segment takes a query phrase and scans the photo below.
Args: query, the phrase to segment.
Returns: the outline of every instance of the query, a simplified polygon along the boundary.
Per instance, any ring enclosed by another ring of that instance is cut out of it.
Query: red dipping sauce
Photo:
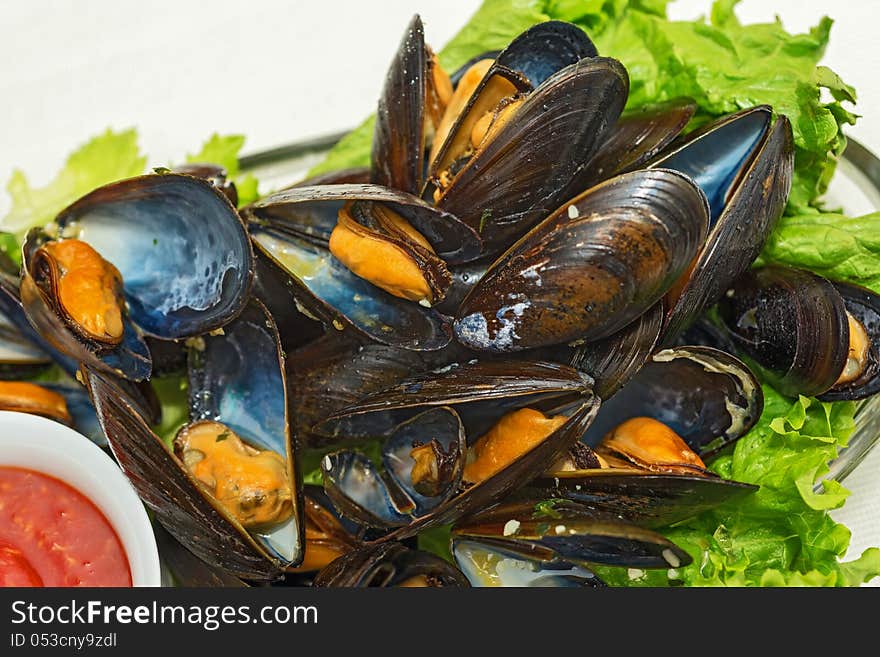
[[[0,466],[0,586],[91,587],[128,587],[132,584],[129,564],[123,547],[113,527],[93,502],[68,484],[46,474],[20,468]]]

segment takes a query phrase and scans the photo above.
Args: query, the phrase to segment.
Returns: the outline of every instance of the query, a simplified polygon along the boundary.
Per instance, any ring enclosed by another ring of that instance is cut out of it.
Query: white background
[[[49,181],[72,149],[106,128],[137,127],[151,166],[179,162],[213,132],[247,134],[246,153],[354,126],[373,110],[391,56],[412,13],[422,14],[428,42],[438,49],[466,22],[479,0],[407,1],[176,0],[170,1],[98,0],[0,0],[0,181],[6,181],[14,168],[21,168],[37,185]],[[744,0],[735,11],[743,22],[768,21],[779,15],[789,32],[807,31],[826,13],[836,20],[824,62],[858,89],[861,121],[847,132],[880,154],[880,41],[877,37],[877,0]],[[850,554],[880,543],[880,452],[878,448],[846,482],[854,495],[835,517],[855,529]],[[669,8],[673,18],[694,18],[709,11],[711,0],[678,0]],[[9,208],[8,197],[0,192],[0,215]]]

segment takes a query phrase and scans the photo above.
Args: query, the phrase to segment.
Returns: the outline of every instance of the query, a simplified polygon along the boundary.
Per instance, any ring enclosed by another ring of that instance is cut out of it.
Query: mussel
[[[278,579],[285,568],[298,564],[303,554],[301,487],[295,465],[295,444],[290,433],[289,404],[283,355],[274,322],[263,304],[252,298],[242,313],[218,334],[199,337],[190,345],[190,422],[179,430],[171,451],[154,432],[137,410],[120,395],[117,380],[99,371],[85,368],[85,379],[113,454],[147,505],[155,512],[156,518],[179,542],[197,556],[241,578],[254,581]]]
[[[461,302],[455,324],[456,337],[464,344],[478,350],[511,351],[562,343],[587,342],[602,339],[625,327],[660,301],[689,265],[704,239],[709,215],[704,195],[688,178],[676,172],[664,170],[643,170],[619,176],[595,187],[562,206],[499,258]]]
[[[544,500],[537,498],[506,502],[460,521],[453,526],[453,553],[459,566],[474,583],[509,586],[602,585],[602,581],[589,569],[596,564],[632,568],[676,568],[690,564],[693,559],[687,552],[655,531],[611,516],[598,514],[580,505],[558,499]]]
[[[411,377],[391,388],[368,396],[351,406],[336,412],[323,422],[322,432],[354,427],[365,435],[377,435],[393,417],[396,426],[383,437],[382,464],[376,464],[352,448],[329,453],[322,462],[325,488],[339,510],[359,522],[386,531],[389,538],[406,538],[425,528],[447,523],[489,504],[542,472],[579,438],[596,413],[599,403],[591,390],[589,378],[569,368],[548,363],[482,361],[450,366]]]
[[[652,528],[672,525],[727,501],[736,499],[757,490],[757,486],[721,478],[710,471],[704,462],[668,425],[649,417],[633,417],[622,422],[609,431],[593,449],[579,442],[545,473],[515,495],[521,497],[560,500],[577,504],[600,516],[610,516]]]
[[[96,189],[61,211],[48,230],[32,229],[23,246],[21,298],[29,320],[40,335],[56,349],[89,366],[136,381],[149,379],[152,359],[143,334],[166,340],[184,339],[217,330],[238,315],[248,298],[254,271],[253,252],[245,227],[228,198],[208,181],[188,175],[163,173],[128,179]]]
[[[880,295],[857,285],[833,282],[806,270],[777,266],[765,266],[748,272],[737,279],[719,304],[719,316],[728,336],[743,356],[757,365],[779,391],[787,395],[817,396],[823,400],[861,399],[880,392]]]
[[[721,298],[733,280],[749,268],[758,255],[785,208],[791,188],[794,162],[794,145],[790,121],[780,114],[774,122],[772,108],[763,105],[746,109],[721,118],[688,135],[655,158],[648,166],[678,170],[692,177],[704,192],[709,202],[710,212],[709,234],[696,257],[668,295],[666,324],[661,342],[667,347],[707,309]]]
[[[604,401],[596,418],[582,439],[589,446],[598,445],[606,435],[627,420],[644,417],[659,421],[671,429],[701,458],[708,458],[733,444],[753,427],[760,417],[763,409],[763,393],[757,378],[747,365],[731,354],[709,347],[684,346],[655,351],[630,381],[615,394]]]

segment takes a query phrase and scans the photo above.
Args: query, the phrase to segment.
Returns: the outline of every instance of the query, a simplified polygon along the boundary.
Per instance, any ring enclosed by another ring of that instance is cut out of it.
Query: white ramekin
[[[134,489],[113,459],[90,440],[73,429],[43,417],[18,412],[0,411],[0,465],[24,468],[44,473],[66,482],[90,499],[105,515],[118,534],[128,559],[134,586],[161,586],[159,555],[151,523],[144,507]]]

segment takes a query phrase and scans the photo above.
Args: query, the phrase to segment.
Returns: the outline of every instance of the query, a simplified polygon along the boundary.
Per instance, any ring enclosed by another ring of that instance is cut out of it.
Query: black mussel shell
[[[471,349],[494,351],[513,351],[567,342],[589,342],[610,336],[635,320],[662,298],[691,262],[705,236],[708,214],[705,197],[689,178],[669,170],[642,170],[612,178],[562,206],[497,259],[461,304],[455,323],[456,338]]]
[[[705,476],[648,472],[618,468],[593,469],[551,472],[531,482],[521,495],[536,499],[561,499],[577,503],[597,513],[619,517],[633,523],[652,528],[668,526],[699,514],[720,504],[750,493],[758,488],[754,485],[728,480],[709,474]]]
[[[689,270],[676,284],[668,302],[667,319],[661,343],[668,346],[706,309],[719,300],[734,280],[751,266],[783,212],[791,189],[794,161],[794,146],[791,125],[786,117],[781,115],[771,127],[771,107],[757,106],[720,119],[687,137],[681,145],[676,146],[656,159],[650,166],[677,169],[693,177],[709,199],[711,221],[709,235]]]
[[[411,549],[396,541],[382,544],[368,546],[339,557],[319,572],[314,581],[315,587],[389,587],[412,586],[439,587],[470,587],[469,582],[460,571],[443,559],[431,553]]]
[[[544,561],[560,560],[582,564],[598,564],[638,568],[676,568],[690,564],[693,560],[688,553],[655,531],[608,515],[598,514],[581,505],[558,500],[526,499],[503,503],[480,513],[464,518],[453,526],[453,537],[466,537],[473,541],[489,541],[529,558]]]
[[[862,375],[850,383],[838,384],[818,397],[821,401],[830,401],[862,399],[880,392],[880,295],[859,285],[832,281],[834,286],[842,297],[848,313],[864,327],[870,344],[867,356],[867,363]]]
[[[141,331],[132,321],[127,313],[123,315],[124,328],[121,342],[113,346],[102,345],[89,340],[73,329],[61,313],[58,302],[39,267],[31,267],[33,255],[49,238],[38,229],[32,229],[26,237],[23,246],[24,265],[19,289],[21,305],[32,328],[54,352],[60,352],[64,358],[63,364],[83,363],[111,374],[121,376],[132,381],[144,381],[150,378],[152,371],[152,358]]]
[[[267,556],[253,537],[241,528],[236,528],[227,514],[209,500],[179,462],[133,406],[121,395],[113,379],[97,371],[85,370],[86,383],[114,456],[143,501],[153,512],[157,521],[202,560],[244,579],[271,581],[281,576],[282,566]]]
[[[424,174],[424,153],[426,136],[424,126],[427,97],[428,56],[421,19],[417,14],[410,21],[387,73],[382,93],[379,100],[372,144],[370,182],[414,194],[420,193]]]
[[[597,149],[624,107],[628,93],[628,78],[622,65],[614,59],[596,57],[583,60],[558,71],[527,97],[512,117],[489,142],[481,147],[455,177],[451,185],[437,202],[438,207],[456,216],[481,234],[487,254],[496,254],[511,244],[565,200],[562,196],[568,183],[583,167]]]
[[[692,99],[679,98],[661,103],[648,105],[632,110],[625,111],[614,125],[594,156],[571,182],[564,197],[570,199],[606,179],[641,167],[652,160],[678,137],[695,114],[696,104]]]
[[[594,391],[603,400],[610,398],[636,375],[654,350],[662,329],[664,317],[664,308],[662,302],[658,302],[632,322],[615,333],[605,338],[575,347],[567,362],[574,368],[588,374],[595,380]]]
[[[604,402],[596,419],[584,436],[583,441],[591,446],[597,445],[607,433],[628,419],[643,416],[652,418],[665,424],[681,437],[694,452],[705,458],[732,444],[751,429],[760,417],[763,407],[763,392],[757,379],[744,363],[730,354],[709,347],[677,347],[656,352],[629,383]]]
[[[417,197],[401,191],[373,184],[340,183],[291,187],[266,196],[243,209],[242,213],[252,223],[270,227],[275,230],[288,233],[325,248],[336,222],[338,210],[345,201],[359,201],[383,203],[405,219],[426,238],[440,258],[450,263],[466,262],[480,256],[481,242],[475,230],[469,227],[447,212],[431,206]],[[331,213],[319,207],[326,204],[335,210]]]
[[[549,562],[529,558],[508,548],[503,542],[472,540],[465,538],[455,537],[452,541],[452,553],[458,567],[468,579],[472,587],[492,587],[595,588],[607,586],[597,575],[582,565],[557,559]]]
[[[190,347],[188,360],[191,422],[205,420],[221,422],[252,446],[274,452],[282,457],[288,465],[287,473],[293,493],[291,519],[269,531],[255,533],[257,540],[273,558],[284,564],[297,564],[301,558],[303,526],[301,499],[301,482],[295,465],[297,446],[290,426],[291,406],[283,352],[273,318],[259,301],[252,299],[244,311],[218,335],[203,336],[198,344]]]
[[[391,389],[369,396],[353,406],[336,413],[323,423],[323,432],[331,434],[340,421],[356,422],[367,428],[387,422],[387,418],[375,419],[390,413],[400,423],[429,408],[449,405],[461,414],[470,442],[474,441],[508,411],[524,407],[559,410],[569,417],[563,424],[538,444],[501,470],[479,483],[474,484],[447,498],[425,514],[414,518],[379,540],[400,539],[414,535],[423,529],[451,522],[463,515],[485,507],[542,472],[560,457],[583,433],[597,412],[600,401],[591,392],[589,378],[563,365],[544,363],[485,361],[453,366],[413,377]],[[332,469],[337,465],[332,460],[324,465]]]
[[[158,523],[153,528],[162,563],[166,567],[174,585],[179,587],[220,588],[241,588],[249,586],[244,581],[213,565],[197,557],[180,543]]]
[[[217,187],[198,177],[173,173],[160,173],[127,179],[98,188],[67,207],[55,218],[62,235],[86,241],[121,272],[131,320],[143,333],[162,339],[178,339],[201,335],[222,327],[241,312],[250,294],[254,268],[253,250],[245,226],[236,209]]]
[[[858,398],[869,395],[879,387],[877,358],[879,302],[875,293],[854,286],[837,284],[807,270],[774,265],[753,269],[738,278],[719,304],[719,316],[729,336],[741,354],[759,366],[775,388],[785,395],[823,396],[826,400]],[[837,388],[836,384],[842,373],[848,357],[850,333],[847,311],[867,329],[872,343],[865,372],[855,381]]]
[[[84,379],[114,456],[146,505],[154,512],[157,521],[197,557],[242,579],[260,581],[279,579],[284,569],[302,559],[302,513],[299,498],[301,488],[294,463],[295,449],[289,429],[283,358],[277,332],[266,308],[253,299],[238,318],[226,326],[221,334],[201,337],[201,344],[192,343],[190,360],[191,420],[209,419],[223,422],[250,444],[279,453],[286,462],[293,495],[291,520],[271,530],[252,533],[244,529],[225,507],[208,495],[180,460],[152,430],[147,420],[126,395],[116,379],[84,367]]]
[[[450,343],[452,336],[451,322],[448,317],[410,301],[393,296],[353,273],[333,256],[326,248],[273,228],[251,225],[251,235],[255,245],[268,264],[278,269],[278,274],[288,278],[291,293],[296,300],[296,307],[302,314],[323,324],[329,330],[349,333],[354,339],[377,342],[394,347],[419,351],[432,351],[441,349]]]
[[[429,513],[456,493],[460,485],[466,450],[465,433],[458,414],[450,408],[439,407],[425,411],[396,427],[383,446],[381,470],[361,453],[344,450],[327,454],[322,462],[325,490],[337,509],[346,517],[372,527],[388,528],[402,526]],[[437,481],[432,483],[433,490],[421,490],[411,476],[414,464],[412,453],[417,445],[435,451],[438,465]]]

